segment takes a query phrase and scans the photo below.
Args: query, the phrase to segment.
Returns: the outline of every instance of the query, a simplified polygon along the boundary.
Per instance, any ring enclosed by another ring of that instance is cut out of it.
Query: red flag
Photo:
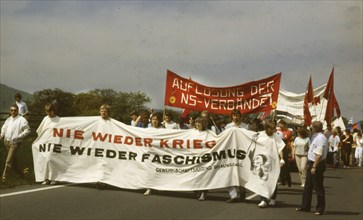
[[[334,117],[334,101],[330,99],[330,101],[329,99],[327,105],[326,109],[325,118],[324,118],[327,123],[327,124],[331,124],[332,120],[331,122],[333,115]]]
[[[332,91],[333,93],[334,89],[334,66],[333,68],[327,84],[324,92],[323,97],[328,100],[330,96],[329,96]]]
[[[309,108],[309,103],[314,103],[314,96],[312,83],[311,76],[310,77],[308,84],[307,91],[304,97],[304,125],[306,126],[310,126],[311,124],[312,119]]]
[[[312,121],[312,119],[309,109],[308,99],[307,96],[308,98],[307,94],[305,94],[304,101],[304,125],[306,126],[310,126]]]
[[[311,75],[310,77],[307,90],[307,94],[305,95],[307,98],[307,102],[310,103],[314,103],[314,94],[313,89]]]
[[[340,108],[335,96],[333,88],[334,88],[334,69],[333,67],[332,72],[328,81],[326,89],[325,89],[323,97],[328,100],[327,105],[325,116],[325,120],[329,125],[331,122],[332,118],[334,115],[334,110],[335,108],[338,117],[342,116],[341,115],[341,113]]]

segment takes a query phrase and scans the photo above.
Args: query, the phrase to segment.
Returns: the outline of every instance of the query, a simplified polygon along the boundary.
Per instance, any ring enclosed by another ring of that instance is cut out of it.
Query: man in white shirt
[[[326,169],[326,159],[328,151],[328,144],[326,136],[322,133],[323,129],[323,124],[318,121],[313,121],[312,126],[313,134],[310,147],[308,153],[308,165],[304,190],[303,192],[302,203],[300,207],[295,209],[298,211],[310,212],[312,199],[313,189],[315,189],[317,198],[317,203],[315,213],[317,215],[322,215],[325,209],[325,191],[323,183],[324,181],[324,173]]]
[[[21,100],[22,98],[20,94],[18,92],[15,96],[16,104],[18,107],[18,113],[19,115],[24,117],[28,115],[29,113],[28,108],[26,104],[26,103]]]
[[[329,152],[332,152],[333,154],[333,158],[334,168],[337,168],[339,166],[338,153],[338,148],[340,141],[340,137],[339,137],[337,129],[334,129],[328,140],[329,146]]]
[[[18,114],[18,106],[15,104],[10,107],[10,116],[5,122],[1,129],[1,134],[0,139],[4,138],[4,142],[8,152],[6,160],[5,166],[2,177],[2,181],[5,181],[7,173],[10,169],[14,170],[18,175],[23,176],[23,173],[17,163],[17,157],[16,153],[21,145],[22,140],[30,133],[30,128],[26,119]]]
[[[225,130],[229,129],[233,127],[240,128],[248,129],[248,126],[244,123],[242,121],[242,116],[241,112],[237,110],[233,110],[231,114],[231,118],[232,122],[226,125]],[[226,201],[228,203],[232,203],[240,201],[239,200],[238,192],[239,186],[230,186],[232,187],[228,187],[228,190],[230,197],[231,198]],[[245,188],[242,188],[240,192],[242,199],[245,199]]]

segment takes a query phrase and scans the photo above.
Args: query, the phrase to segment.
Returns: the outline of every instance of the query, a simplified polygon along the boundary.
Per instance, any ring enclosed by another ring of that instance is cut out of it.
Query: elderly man
[[[317,120],[312,123],[312,128],[313,134],[310,147],[308,153],[308,165],[305,184],[303,193],[302,202],[301,206],[295,210],[298,211],[309,212],[311,208],[312,197],[313,189],[315,189],[317,198],[317,203],[315,213],[317,215],[322,215],[325,209],[325,191],[323,183],[324,181],[324,173],[326,169],[326,160],[328,149],[328,144],[326,136],[323,133],[323,124]]]
[[[17,152],[21,145],[22,140],[30,133],[30,128],[27,121],[24,117],[20,116],[18,112],[19,110],[18,106],[14,103],[10,108],[10,116],[5,122],[1,129],[1,134],[0,139],[4,138],[4,142],[8,152],[6,160],[5,166],[2,177],[2,181],[5,181],[8,170],[14,170],[18,175],[23,176],[23,173],[17,163]]]

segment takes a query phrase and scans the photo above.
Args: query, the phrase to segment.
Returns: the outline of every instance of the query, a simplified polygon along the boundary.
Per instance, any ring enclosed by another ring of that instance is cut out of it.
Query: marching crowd
[[[232,111],[230,117],[231,122],[227,123],[223,120],[215,121],[208,111],[202,111],[197,118],[190,116],[187,123],[182,120],[174,121],[171,112],[167,111],[163,113],[152,111],[146,111],[139,115],[137,111],[130,112],[131,126],[149,129],[195,129],[202,132],[208,129],[217,134],[221,133],[225,130],[234,127],[252,130],[256,132],[265,131],[267,135],[276,140],[282,147],[279,155],[281,167],[279,181],[271,198],[261,197],[258,206],[262,208],[271,205],[275,205],[278,184],[291,186],[290,164],[289,159],[295,160],[303,190],[302,203],[295,211],[310,212],[313,188],[316,192],[317,200],[315,215],[322,215],[325,209],[325,191],[323,183],[326,167],[347,169],[351,166],[362,167],[362,148],[363,142],[361,130],[353,129],[353,135],[349,129],[342,131],[340,127],[333,128],[329,125],[323,131],[323,124],[317,121],[313,122],[311,127],[301,127],[289,129],[287,123],[282,119],[277,122],[273,120],[262,120],[255,118],[248,122],[238,109]],[[16,94],[16,103],[10,106],[10,116],[5,122],[1,129],[1,139],[4,138],[4,142],[8,152],[1,181],[5,181],[9,172],[13,171],[19,175],[24,175],[18,164],[16,155],[22,141],[31,131],[27,121],[24,117],[29,113],[25,103],[21,101],[21,96]],[[54,104],[47,104],[45,108],[46,116],[36,131],[39,135],[44,124],[55,123],[60,119],[56,114],[56,108]],[[228,186],[229,199],[225,202],[232,203],[245,199],[246,189],[240,186]],[[110,108],[107,104],[101,106],[99,112],[102,119],[108,120]],[[198,199],[202,201],[206,199],[208,191],[196,191]],[[56,180],[46,178],[42,184],[56,184]],[[152,189],[146,189],[144,195],[152,195]],[[106,185],[97,181],[97,188],[101,188]]]

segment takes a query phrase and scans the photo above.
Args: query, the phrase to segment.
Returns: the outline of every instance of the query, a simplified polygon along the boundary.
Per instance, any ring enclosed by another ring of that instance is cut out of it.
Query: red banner
[[[239,85],[230,87],[210,87],[202,85],[190,79],[183,78],[169,70],[167,70],[165,97],[164,104],[168,106],[199,111],[207,110],[211,113],[220,114],[230,114],[232,110],[236,109],[245,114],[252,113],[258,113],[263,112],[268,114],[277,107],[277,102],[280,84],[281,73],[279,73],[270,77],[256,81],[254,81]]]

